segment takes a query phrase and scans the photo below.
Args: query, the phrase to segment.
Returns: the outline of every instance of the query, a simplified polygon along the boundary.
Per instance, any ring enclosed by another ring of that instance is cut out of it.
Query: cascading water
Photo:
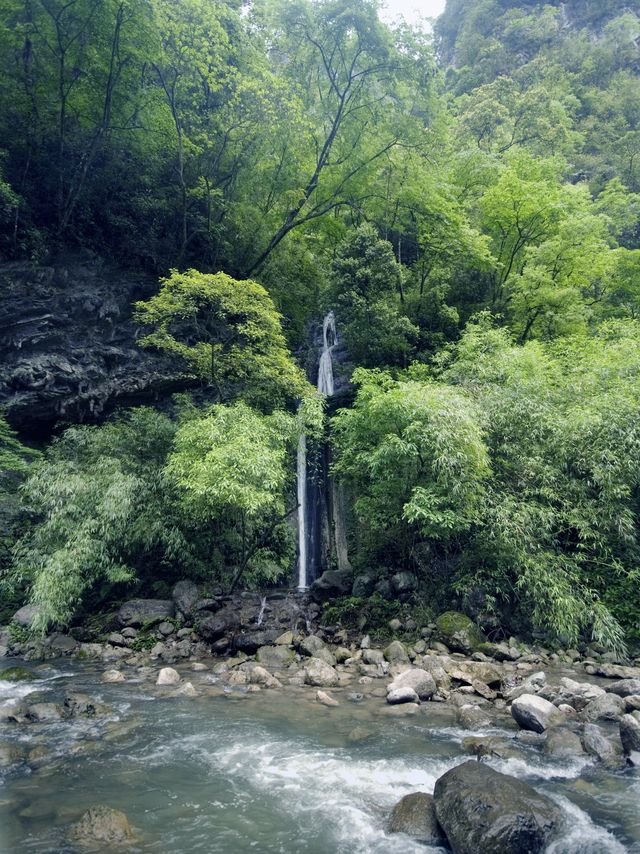
[[[319,567],[319,558],[322,522],[320,507],[319,487],[314,479],[309,479],[307,472],[308,466],[307,443],[306,435],[302,432],[299,438],[297,457],[298,541],[299,545],[298,566],[298,587],[302,590],[307,588],[311,576]],[[338,342],[334,314],[331,310],[325,317],[323,322],[322,347],[318,367],[317,391],[325,397],[331,397],[334,393],[333,352]]]

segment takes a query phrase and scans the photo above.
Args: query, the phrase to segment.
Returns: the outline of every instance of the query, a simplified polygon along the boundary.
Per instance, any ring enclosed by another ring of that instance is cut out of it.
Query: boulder
[[[376,575],[362,574],[356,576],[353,582],[351,594],[353,597],[360,598],[367,598],[371,596],[374,591],[377,579]]]
[[[234,612],[228,611],[221,611],[214,614],[207,612],[201,612],[205,615],[197,619],[195,628],[199,636],[203,638],[206,642],[212,643],[222,638],[230,632],[239,627],[240,623],[239,617]],[[258,643],[252,651],[254,652],[260,646],[264,643]]]
[[[282,683],[265,668],[259,665],[255,665],[249,669],[249,680],[250,684],[255,684],[260,685],[266,688],[273,689],[282,688]]]
[[[521,728],[541,733],[550,727],[561,725],[565,722],[565,716],[552,703],[536,695],[525,694],[512,701],[511,712],[513,717]]]
[[[407,599],[417,588],[417,580],[414,574],[403,570],[393,575],[390,580],[391,587],[395,596],[401,600]]]
[[[310,635],[301,639],[299,646],[299,651],[304,655],[310,657],[314,656],[318,651],[324,649],[325,645],[321,638],[314,635]]]
[[[199,599],[199,593],[198,588],[194,582],[185,579],[177,582],[174,586],[172,592],[172,598],[179,613],[186,617],[192,614]]]
[[[117,845],[127,841],[133,837],[133,833],[127,817],[123,812],[104,806],[94,806],[84,813],[80,820],[71,826],[68,835],[70,840],[93,846],[97,843],[103,843],[107,845]]]
[[[469,654],[477,650],[478,646],[488,640],[474,622],[466,615],[458,612],[450,611],[439,616],[436,621],[437,633],[441,639],[451,650]]]
[[[584,725],[582,737],[582,745],[587,753],[606,765],[610,765],[617,764],[619,757],[613,745],[596,724],[588,723]]]
[[[29,706],[27,712],[26,716],[28,720],[38,722],[49,722],[61,720],[64,716],[64,709],[59,705],[55,703],[36,703]]]
[[[334,698],[325,692],[320,690],[318,690],[316,694],[316,698],[318,702],[325,706],[330,707],[335,707],[339,706],[339,702]]]
[[[607,663],[593,664],[591,670],[596,675],[617,680],[630,679],[640,679],[640,667],[625,666]]]
[[[278,636],[278,629],[261,629],[250,632],[243,632],[239,634],[234,638],[233,645],[236,650],[251,655],[255,654],[259,648],[272,645]]]
[[[489,714],[481,707],[475,704],[467,703],[456,708],[456,719],[458,724],[463,728],[473,730],[491,728],[494,724],[494,722]]]
[[[472,686],[474,682],[481,682],[488,686],[495,686],[499,685],[502,679],[502,674],[495,664],[488,662],[469,661],[459,662],[453,660],[446,665],[448,673],[451,678],[462,682]]]
[[[624,713],[625,709],[625,703],[624,699],[614,694],[607,693],[589,702],[582,711],[582,718],[587,722],[595,722],[601,720],[618,721]]]
[[[640,678],[635,679],[624,679],[608,684],[606,688],[607,692],[615,694],[621,697],[627,697],[635,695],[640,695]]]
[[[558,692],[556,694],[556,702],[569,704],[579,712],[593,700],[606,694],[604,689],[590,683],[583,683],[564,677],[560,679]]]
[[[123,674],[119,671],[114,669],[109,669],[102,674],[101,681],[105,683],[115,683],[124,682],[125,678]]]
[[[388,829],[390,833],[404,833],[414,838],[425,845],[437,847],[446,847],[446,839],[442,830],[438,823],[436,816],[433,795],[421,792],[417,792],[404,796],[394,807],[390,817]]]
[[[44,642],[44,646],[52,651],[57,655],[63,655],[71,653],[76,650],[79,644],[74,638],[61,632],[56,632],[47,636]]]
[[[408,703],[419,703],[419,698],[414,689],[408,686],[390,689],[387,694],[387,702],[391,705],[398,705]]]
[[[280,635],[275,639],[274,644],[281,646],[292,646],[294,638],[293,632],[289,630]]]
[[[364,649],[362,655],[363,664],[380,666],[383,665],[386,660],[383,651],[378,649]]]
[[[28,628],[32,625],[33,620],[40,612],[39,606],[29,604],[22,607],[13,614],[11,621],[16,624],[23,627]]]
[[[571,758],[585,754],[580,737],[566,727],[560,726],[554,727],[547,731],[543,748],[543,752],[547,755],[559,758]]]
[[[295,661],[295,654],[291,649],[286,646],[278,645],[268,645],[259,648],[256,653],[256,660],[261,664],[268,668],[276,670],[285,668]]]
[[[120,608],[118,614],[118,618],[119,622],[122,627],[128,626],[139,627],[145,625],[150,625],[174,617],[175,613],[175,603],[171,600],[133,599],[123,604]]]
[[[174,668],[168,667],[164,667],[159,671],[156,683],[158,685],[172,685],[180,683],[180,676]]]
[[[395,677],[388,687],[388,692],[402,688],[408,687],[412,689],[421,700],[429,700],[436,693],[436,684],[431,674],[423,669],[417,668],[413,668],[400,674]]]
[[[335,669],[324,661],[315,657],[311,657],[305,663],[304,671],[305,683],[317,687],[336,687],[340,681],[339,675]]]
[[[552,800],[539,793],[525,782],[499,772],[480,762],[469,761],[450,770],[436,781],[434,796],[436,817],[450,844],[456,854],[477,854],[481,852],[488,854],[536,854],[543,851],[562,827],[562,816],[560,810]]]
[[[310,597],[317,602],[324,602],[336,598],[347,596],[351,593],[353,582],[353,574],[351,570],[326,570],[310,587],[308,592]]]
[[[404,645],[400,641],[394,640],[384,649],[384,658],[390,663],[409,663],[409,658]]]
[[[634,752],[640,755],[640,713],[626,714],[621,717],[620,722],[620,738],[625,755],[632,755]]]

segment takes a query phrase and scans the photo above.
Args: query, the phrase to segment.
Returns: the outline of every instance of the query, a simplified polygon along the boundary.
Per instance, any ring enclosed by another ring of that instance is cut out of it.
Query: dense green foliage
[[[434,34],[381,24],[377,0],[79,0],[3,0],[0,9],[0,247],[3,257],[41,259],[61,248],[85,247],[161,277],[158,293],[135,307],[144,346],[173,357],[194,390],[193,402],[165,416],[141,409],[99,427],[71,428],[32,464],[22,495],[26,532],[18,544],[12,582],[46,607],[44,620],[69,620],[76,605],[131,580],[192,574],[228,584],[285,578],[295,559],[286,517],[295,506],[293,479],[296,433],[321,429],[322,407],[288,348],[308,341],[309,323],[333,308],[357,389],[355,403],[332,420],[336,475],[347,481],[351,506],[350,557],[356,567],[409,570],[422,579],[421,596],[463,608],[489,626],[540,631],[575,643],[581,632],[619,650],[638,630],[638,449],[640,273],[640,8],[623,1],[450,0]],[[0,423],[4,467],[24,468],[28,459]]]

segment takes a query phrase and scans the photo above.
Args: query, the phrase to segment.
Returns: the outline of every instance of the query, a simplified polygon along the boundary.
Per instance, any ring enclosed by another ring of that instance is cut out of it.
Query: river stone
[[[400,641],[394,640],[384,649],[384,656],[389,663],[408,663],[409,659],[405,647]]]
[[[30,680],[34,678],[32,673],[25,668],[18,666],[14,666],[0,671],[0,680],[15,682],[19,681]]]
[[[282,683],[265,668],[259,665],[254,665],[249,668],[249,680],[251,684],[261,685],[267,688],[274,689],[283,688]],[[249,665],[242,665],[243,668]]]
[[[168,667],[160,669],[156,682],[157,685],[173,685],[180,682],[180,676],[174,668]]]
[[[274,644],[281,646],[292,646],[294,638],[293,632],[289,630],[280,635],[275,639]]]
[[[389,685],[387,690],[390,692],[399,688],[410,687],[417,695],[422,700],[429,700],[436,693],[436,684],[431,674],[423,669],[418,668],[414,668],[397,675]]]
[[[44,646],[62,655],[73,652],[78,646],[78,641],[68,635],[61,632],[55,632],[49,635],[48,635],[44,642]]]
[[[385,656],[382,650],[376,649],[365,649],[362,653],[362,660],[364,664],[371,665],[382,665],[385,661]]]
[[[434,792],[435,810],[437,818],[455,854],[536,854],[543,851],[562,826],[561,812],[552,800],[539,793],[525,782],[501,773],[482,763],[475,761],[468,761],[449,771],[437,780]]]
[[[22,749],[17,745],[4,742],[0,742],[0,768],[5,768],[22,761],[24,757]]]
[[[40,606],[28,604],[22,607],[14,613],[11,619],[12,622],[17,624],[26,628],[30,627],[34,619],[40,612]]]
[[[107,643],[117,646],[126,646],[126,640],[124,636],[120,633],[116,632],[111,632],[107,637]]]
[[[478,646],[488,640],[475,623],[466,615],[458,612],[450,611],[439,616],[436,620],[436,626],[439,637],[451,650],[469,654],[477,650]]]
[[[272,668],[276,670],[288,667],[291,663],[295,661],[295,653],[286,646],[269,645],[261,647],[257,650],[256,659],[261,664],[268,668]]]
[[[310,657],[305,663],[304,671],[306,684],[318,687],[336,687],[340,681],[339,675],[333,667],[321,659],[314,657]]]
[[[513,717],[521,728],[541,733],[550,727],[561,725],[565,722],[565,717],[552,703],[535,695],[525,694],[512,701],[511,712]]]
[[[175,633],[175,628],[173,624],[166,621],[162,621],[157,627],[157,631],[164,637],[168,637]]]
[[[624,699],[614,694],[607,693],[593,700],[583,709],[582,714],[583,719],[587,722],[595,722],[601,720],[618,721],[624,713],[625,709],[625,704]]]
[[[314,635],[310,635],[301,639],[299,645],[299,649],[302,654],[309,657],[313,656],[320,650],[324,649],[325,645],[321,638]]]
[[[456,720],[461,727],[472,730],[489,728],[493,726],[494,722],[484,709],[477,705],[468,703],[456,708]]]
[[[634,667],[618,665],[607,663],[593,664],[591,668],[594,674],[597,675],[618,680],[627,679],[640,679],[640,667]]]
[[[333,652],[337,663],[344,663],[350,659],[352,655],[351,650],[345,647],[337,647]]]
[[[620,720],[620,737],[623,749],[625,754],[629,755],[635,752],[640,753],[640,713],[636,713],[623,715]]]
[[[175,606],[173,600],[133,599],[123,604],[120,608],[118,614],[118,619],[122,627],[128,626],[139,627],[146,624],[147,625],[162,621],[175,616]]]
[[[174,586],[172,592],[172,598],[178,611],[186,617],[191,615],[199,598],[199,593],[197,585],[191,581],[185,579],[177,582]]]
[[[328,647],[324,647],[317,650],[314,654],[315,657],[319,658],[324,661],[331,666],[335,666],[337,662],[335,657]]]
[[[548,755],[558,758],[569,758],[582,755],[584,754],[582,743],[578,735],[566,727],[554,727],[546,732],[546,736],[543,748],[543,752]]]
[[[80,693],[70,693],[65,696],[63,705],[66,712],[70,717],[76,717],[80,716],[93,717],[98,713],[106,712],[106,707],[102,704],[95,702],[89,695]]]
[[[516,745],[514,740],[498,736],[470,736],[463,739],[463,747],[466,752],[479,758],[484,756],[495,757],[501,759],[523,759],[523,750]]]
[[[335,707],[339,706],[339,702],[332,697],[324,691],[318,690],[316,694],[316,698],[318,702],[325,706],[330,707]]]
[[[105,843],[110,845],[122,843],[132,838],[133,833],[127,817],[123,812],[104,806],[94,806],[84,813],[80,820],[71,826],[69,833],[69,839],[90,845],[96,842]]]
[[[64,716],[64,711],[61,706],[55,703],[36,703],[29,706],[27,712],[27,718],[32,721],[41,722],[48,722],[61,720]]]
[[[251,632],[243,632],[237,635],[234,639],[233,645],[236,650],[250,655],[254,655],[260,647],[272,645],[278,635],[278,629],[262,629]],[[228,616],[227,620],[234,618],[239,619],[236,614]]]
[[[477,681],[489,686],[499,685],[502,679],[502,673],[495,665],[489,662],[465,661],[466,662],[451,661],[447,666],[447,670],[450,677],[470,685]]]
[[[437,847],[446,847],[446,839],[443,832],[438,823],[436,816],[433,795],[421,792],[417,792],[405,796],[394,806],[390,818],[388,827],[389,833],[404,833],[414,838],[425,845]]]
[[[419,698],[415,690],[409,686],[390,689],[387,694],[387,702],[391,705],[397,705],[407,703],[415,703],[419,702]]]
[[[124,682],[125,678],[123,674],[119,671],[115,669],[109,669],[102,674],[101,681],[105,683],[115,683]]]
[[[636,679],[623,679],[607,685],[607,692],[612,693],[625,698],[634,695],[640,695],[640,678]]]
[[[588,754],[595,757],[599,761],[607,765],[617,764],[618,757],[616,750],[611,742],[596,724],[586,723],[583,728],[582,739],[583,747]]]
[[[173,693],[173,696],[184,696],[189,698],[193,698],[199,695],[198,694],[197,691],[191,682],[187,681],[179,686]]]

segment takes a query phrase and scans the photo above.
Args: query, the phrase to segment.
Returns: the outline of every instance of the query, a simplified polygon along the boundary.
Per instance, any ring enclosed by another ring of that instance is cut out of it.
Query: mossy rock
[[[439,616],[436,620],[438,636],[451,650],[469,654],[478,650],[480,645],[487,642],[487,638],[475,623],[466,615],[460,612],[450,611]]]
[[[14,682],[26,680],[31,680],[34,678],[32,673],[23,667],[15,666],[0,671],[0,680],[5,681],[10,681]]]

